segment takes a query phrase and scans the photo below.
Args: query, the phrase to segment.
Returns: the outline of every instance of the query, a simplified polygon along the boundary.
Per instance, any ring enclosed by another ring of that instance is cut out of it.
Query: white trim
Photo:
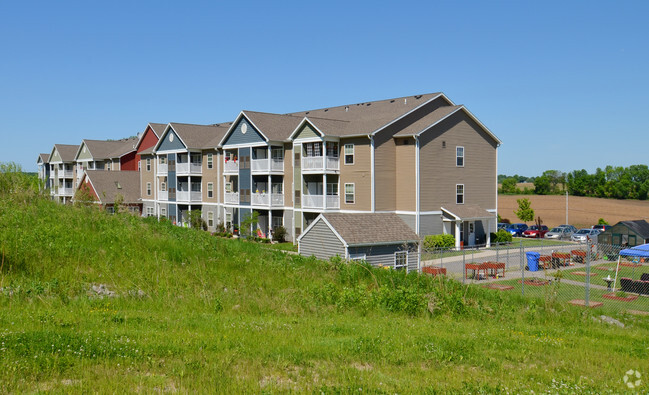
[[[342,237],[326,219],[321,213],[307,228],[302,231],[300,235],[296,240],[299,243],[303,237],[303,236],[307,234],[310,230],[317,222],[321,220],[331,229],[334,234],[344,246],[346,250],[349,246],[346,242]],[[347,251],[346,254],[347,256]]]
[[[370,151],[371,173],[371,180],[370,178],[371,186],[371,211],[375,213],[375,155],[375,151],[374,136],[370,136]]]
[[[415,168],[416,172],[415,176],[416,182],[416,207],[415,228],[415,232],[419,237],[420,233],[420,217],[421,213],[420,208],[420,143],[419,138],[417,135],[415,138]]]
[[[185,147],[184,151],[182,150],[169,150],[161,151],[159,152],[172,153],[182,152],[186,151],[188,146],[182,139],[175,129],[173,128],[172,123],[169,123],[165,128],[164,132],[162,134],[158,140],[158,141],[152,150],[155,155],[156,153],[157,155],[159,146],[161,145],[167,135],[169,130],[171,129],[179,140],[183,145]]]
[[[310,121],[306,115],[303,119],[289,136],[287,141],[295,141],[294,136],[304,125],[305,123],[309,123],[313,129],[317,132],[323,137],[326,135]],[[298,139],[301,141],[304,139]]]
[[[406,272],[408,272],[409,254],[408,250],[404,250],[406,251],[396,251],[393,253],[394,257],[393,268],[395,271],[397,268],[397,255],[400,254],[404,254],[405,252],[406,260],[405,265],[400,265],[399,268],[405,268]]]
[[[414,134],[415,136],[419,136],[430,129],[448,118],[459,111],[462,110],[488,134],[497,144],[499,147],[503,142],[492,132],[476,117],[463,105],[460,105],[457,109],[451,112],[437,121],[426,127],[419,132]],[[404,136],[395,136],[398,137],[406,137]]]
[[[270,141],[267,136],[264,135],[260,128],[257,127],[249,118],[244,111],[241,111],[230,127],[215,148],[220,148],[224,147],[223,144],[230,135],[236,128],[240,121],[242,117],[245,117],[248,122],[254,127],[256,132],[259,133],[265,140],[267,144]]]
[[[231,144],[223,146],[218,147],[218,149],[225,150],[244,148],[253,148],[266,147],[271,145],[267,143],[243,143],[241,144]],[[211,148],[205,148],[208,149],[213,149]]]
[[[448,101],[452,103],[443,93],[439,93],[438,95],[432,98],[418,106],[414,108],[410,111],[397,118],[385,125],[381,127],[373,132],[370,133],[371,136],[375,135],[382,130],[405,117],[429,103],[440,97],[444,97]],[[411,96],[403,98],[406,99],[410,97]]]
[[[343,143],[343,147],[342,153],[343,153],[342,157],[343,161],[343,165],[347,166],[348,165],[354,165],[356,164],[355,159],[355,144],[353,143]],[[351,153],[352,159],[352,163],[347,163],[346,158],[347,154],[346,152],[346,148],[348,145],[352,147],[352,155]]]
[[[466,191],[465,184],[456,184],[456,189],[455,193],[456,195],[456,199],[455,204],[459,204],[464,205],[466,202]],[[457,187],[461,185],[462,187],[462,203],[458,203],[457,201],[458,196]]]
[[[465,147],[463,146],[456,146],[456,167],[464,168],[465,166]],[[462,164],[461,166],[457,164],[459,156],[458,153],[458,149],[461,148],[462,150],[462,157],[461,155],[462,160]]]

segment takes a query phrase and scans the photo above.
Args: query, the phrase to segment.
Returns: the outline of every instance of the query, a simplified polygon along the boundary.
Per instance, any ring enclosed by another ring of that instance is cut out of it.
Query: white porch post
[[[326,199],[327,193],[326,195],[327,189],[327,175],[326,172],[323,176],[323,208],[326,209],[327,207],[327,203]]]
[[[270,208],[268,211],[268,224],[267,228],[266,233],[267,238],[271,239],[272,221],[272,211]]]
[[[456,220],[455,222],[454,220],[455,226],[455,245],[456,249],[459,249],[460,247],[460,236],[461,232],[460,231],[460,227],[461,221]]]
[[[488,221],[487,219],[487,223],[486,242],[486,248],[489,248],[490,246],[490,240],[491,226],[493,219],[489,219]]]

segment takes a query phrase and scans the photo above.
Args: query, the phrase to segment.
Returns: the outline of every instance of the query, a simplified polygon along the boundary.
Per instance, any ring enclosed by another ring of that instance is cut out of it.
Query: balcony
[[[199,191],[177,191],[176,194],[176,200],[179,202],[201,202],[202,198],[202,193]]]
[[[340,206],[339,195],[327,195],[325,200],[325,195],[312,195],[306,194],[302,196],[302,208],[328,209],[338,209]],[[326,206],[324,205],[326,202]]]
[[[59,170],[58,173],[58,178],[73,178],[73,170]]]
[[[313,157],[303,157],[301,161],[302,171],[314,171],[318,172],[333,171],[338,171],[340,162],[338,157],[322,156],[315,156]]]
[[[284,163],[283,159],[276,159],[274,158],[269,161],[269,159],[253,159],[251,162],[251,168],[253,173],[258,172],[265,173],[269,172],[269,164],[270,166],[270,171],[275,172],[284,172]]]
[[[158,200],[168,200],[168,191],[158,191],[157,194]]]
[[[225,192],[224,198],[224,202],[227,204],[239,204],[239,193],[237,192]]]
[[[190,162],[192,163],[185,162],[181,163],[176,163],[176,171],[177,175],[189,175],[193,174],[200,175],[202,174],[202,165],[199,161],[199,163]]]
[[[224,162],[224,173],[238,173],[239,169],[239,161],[229,160]]]
[[[157,175],[159,175],[164,176],[168,174],[168,164],[166,163],[162,164],[158,163],[156,169]]]
[[[59,187],[58,190],[58,195],[61,196],[72,196],[74,193],[74,188],[71,187],[67,188],[63,188]]]
[[[284,207],[284,194],[279,194],[271,193],[273,194],[263,193],[251,193],[251,204],[254,206],[268,206],[269,204],[274,207]]]

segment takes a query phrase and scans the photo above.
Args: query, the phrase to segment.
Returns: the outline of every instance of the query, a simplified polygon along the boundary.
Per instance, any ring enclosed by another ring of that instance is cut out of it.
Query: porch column
[[[490,242],[491,224],[493,220],[494,219],[488,219],[487,222],[486,242],[486,248],[489,248],[490,246]]]
[[[268,224],[267,228],[266,233],[267,238],[271,239],[272,242],[271,236],[272,226],[272,210],[269,209],[268,214]]]
[[[322,194],[323,200],[323,206],[326,210],[327,206],[327,202],[326,200],[327,194],[327,176],[326,172],[323,176],[323,196]]]
[[[272,207],[272,195],[271,193],[272,189],[271,185],[272,187],[271,181],[272,183],[272,177],[270,173],[270,158],[269,161],[269,170],[267,186],[266,192],[269,201],[267,206]]]
[[[455,245],[456,249],[459,249],[460,247],[460,236],[461,234],[460,229],[461,221],[457,221],[457,220],[453,223],[455,223]]]
[[[268,145],[267,155],[268,169],[268,170],[270,174],[272,164],[271,153],[272,153],[271,146],[272,145]],[[269,187],[270,189],[270,185],[269,183]]]

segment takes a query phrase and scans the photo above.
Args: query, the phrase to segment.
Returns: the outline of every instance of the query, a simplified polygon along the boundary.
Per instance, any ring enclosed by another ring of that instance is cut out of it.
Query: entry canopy
[[[647,257],[649,257],[649,244],[644,244],[642,245],[641,245],[626,249],[620,251],[619,255],[624,256]]]

